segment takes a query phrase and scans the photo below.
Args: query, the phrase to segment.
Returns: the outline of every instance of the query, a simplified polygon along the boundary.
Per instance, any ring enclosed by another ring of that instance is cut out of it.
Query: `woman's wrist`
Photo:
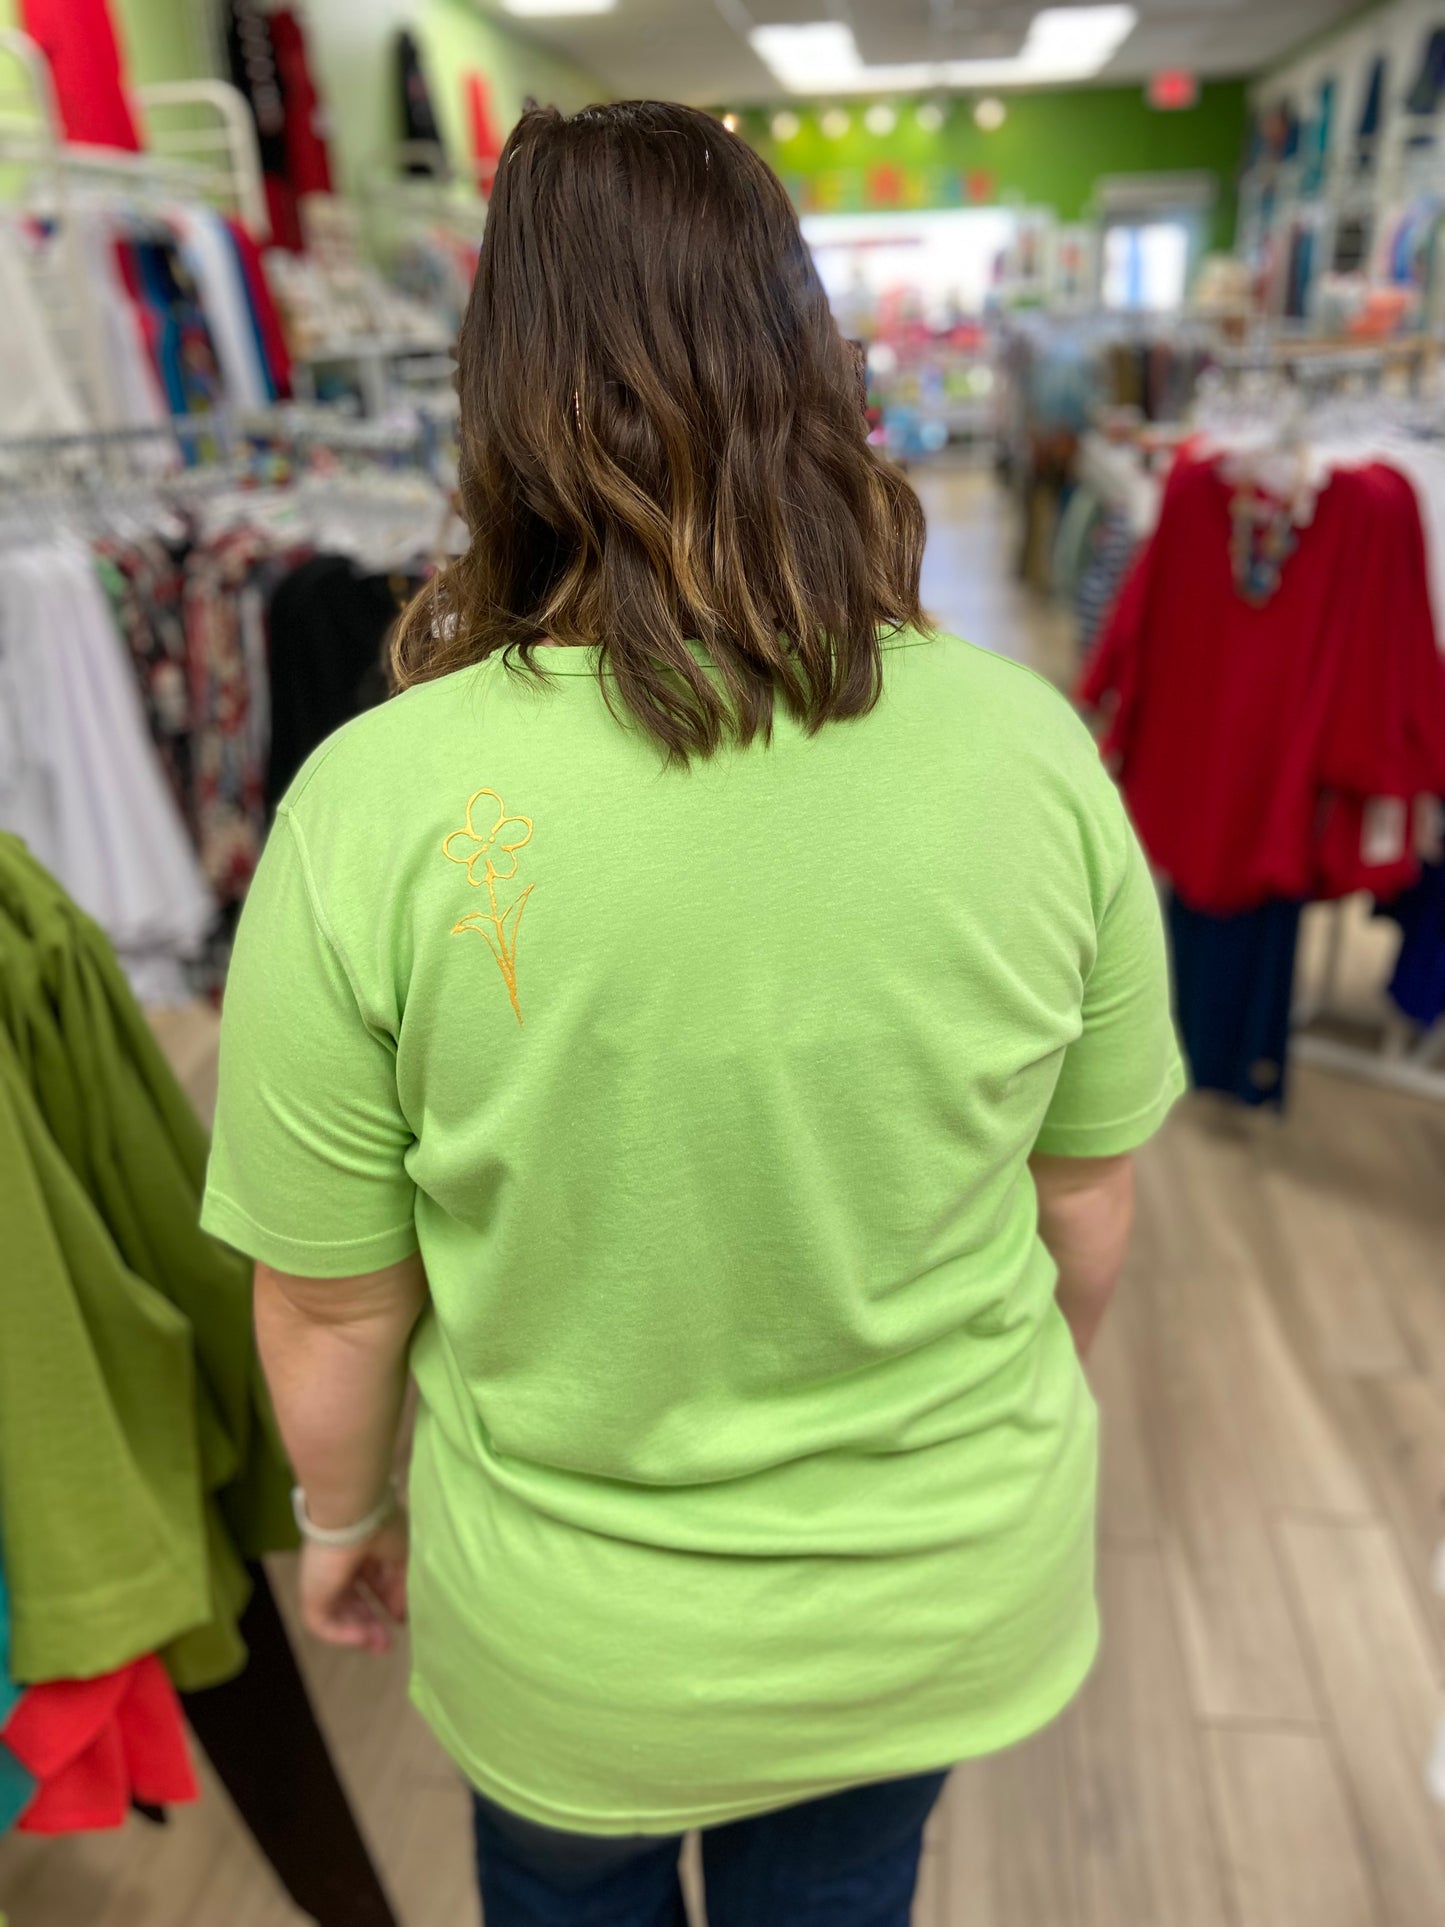
[[[304,1489],[299,1485],[293,1488],[292,1498],[293,1513],[298,1530],[306,1542],[334,1549],[347,1549],[363,1543],[393,1518],[399,1509],[399,1495],[394,1481],[389,1481],[381,1498],[367,1512],[344,1521],[324,1518],[318,1522],[309,1507]]]

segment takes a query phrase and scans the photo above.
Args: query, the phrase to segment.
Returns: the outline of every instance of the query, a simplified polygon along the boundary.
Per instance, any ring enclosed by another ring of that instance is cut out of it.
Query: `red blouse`
[[[1419,515],[1411,484],[1384,464],[1337,471],[1325,486],[1272,595],[1256,607],[1236,587],[1231,552],[1231,487],[1209,458],[1184,458],[1169,480],[1158,529],[1132,571],[1081,682],[1080,699],[1108,714],[1102,751],[1115,768],[1145,847],[1188,904],[1224,914],[1278,898],[1330,897],[1365,888],[1389,896],[1418,871],[1406,820],[1414,797],[1445,789],[1445,667],[1436,646]],[[1395,798],[1401,836],[1378,835],[1390,821],[1374,798]]]

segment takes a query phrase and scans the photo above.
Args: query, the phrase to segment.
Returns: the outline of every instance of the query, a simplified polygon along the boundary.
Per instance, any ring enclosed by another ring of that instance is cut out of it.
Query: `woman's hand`
[[[300,1599],[303,1622],[313,1635],[329,1644],[383,1654],[392,1646],[393,1626],[406,1624],[408,1531],[405,1513],[397,1513],[360,1545],[339,1550],[306,1542],[301,1552]]]

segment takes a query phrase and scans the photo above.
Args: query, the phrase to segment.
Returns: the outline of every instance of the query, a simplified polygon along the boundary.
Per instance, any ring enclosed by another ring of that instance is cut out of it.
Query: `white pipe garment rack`
[[[66,364],[74,370],[89,415],[103,429],[117,426],[104,346],[104,324],[76,225],[77,196],[87,187],[108,186],[145,198],[201,199],[236,215],[261,244],[270,234],[255,126],[244,98],[230,84],[207,80],[136,88],[133,94],[152,131],[153,148],[139,153],[66,141],[49,64],[38,44],[24,32],[0,28],[0,166],[9,164],[21,172],[20,203],[52,224],[55,237],[35,278],[36,290]]]
[[[221,410],[174,416],[155,424],[106,426],[89,429],[0,438],[0,481],[14,477],[16,460],[51,459],[55,479],[66,479],[66,457],[81,462],[80,479],[95,471],[96,458],[123,457],[145,448],[171,445],[179,461],[188,443],[211,442],[228,462],[261,445],[297,460],[321,453],[403,462],[430,471],[437,462],[455,428],[455,411],[416,409],[408,421],[382,422],[359,419],[332,407],[280,404],[273,407],[236,412]],[[187,469],[180,467],[155,478],[163,482],[186,478]]]
[[[221,411],[172,417],[164,422],[0,438],[0,500],[15,510],[63,500],[127,500],[137,482],[151,493],[181,499],[228,489],[265,490],[269,480],[265,457],[279,458],[288,465],[279,480],[283,492],[299,481],[344,489],[362,480],[370,487],[384,486],[386,476],[426,483],[436,500],[439,518],[433,550],[462,537],[454,516],[456,410],[415,408],[404,421],[358,420],[330,407],[283,405],[233,414]]]
[[[219,413],[179,417],[163,424],[0,438],[0,545],[31,544],[75,517],[79,528],[132,528],[149,514],[201,511],[201,529],[252,523],[345,555],[372,573],[410,569],[420,558],[438,566],[464,550],[467,538],[455,506],[454,424],[441,412],[388,423],[339,418],[336,411],[285,406],[232,417]]]
[[[1319,985],[1316,991],[1296,998],[1292,1013],[1291,1055],[1297,1062],[1439,1102],[1445,1102],[1445,1017],[1421,1033],[1403,1017],[1363,1012],[1345,1001],[1340,990],[1349,908],[1344,901],[1322,906],[1319,913],[1328,919]],[[1377,1034],[1375,1044],[1353,1041],[1362,1030]]]

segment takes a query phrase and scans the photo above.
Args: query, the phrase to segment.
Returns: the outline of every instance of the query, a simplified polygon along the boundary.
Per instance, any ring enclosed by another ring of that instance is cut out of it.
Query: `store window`
[[[901,320],[912,318],[931,331],[943,330],[982,313],[997,274],[999,261],[1014,236],[1015,213],[999,208],[805,216],[802,225],[835,313],[844,332],[870,339],[893,331]]]
[[[1104,235],[1102,297],[1106,309],[1125,312],[1167,312],[1182,307],[1186,291],[1193,240],[1192,223],[1183,217],[1111,222]]]

